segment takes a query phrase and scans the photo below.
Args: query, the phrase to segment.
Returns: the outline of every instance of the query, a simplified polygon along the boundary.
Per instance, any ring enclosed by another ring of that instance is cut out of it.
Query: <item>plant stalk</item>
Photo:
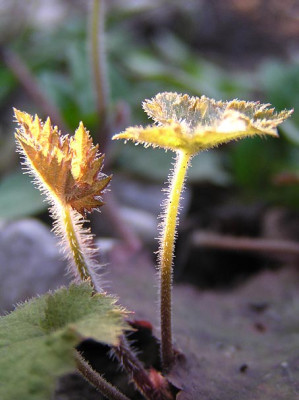
[[[109,155],[110,137],[113,130],[113,120],[110,111],[110,94],[109,81],[107,71],[107,64],[105,42],[105,0],[92,0],[92,5],[90,9],[90,14],[89,23],[90,27],[89,38],[90,54],[94,86],[97,108],[100,120],[99,130],[95,137],[96,141],[101,144],[101,152]],[[141,242],[130,227],[124,223],[119,213],[115,198],[110,191],[108,201],[105,208],[107,214],[115,229],[130,249],[135,252],[141,248]]]
[[[170,399],[170,393],[167,392],[168,386],[165,380],[165,385],[164,392],[160,390],[160,388],[155,386],[155,382],[152,382],[148,373],[144,368],[142,364],[136,356],[130,347],[125,337],[121,337],[119,346],[114,346],[114,353],[123,367],[131,376],[134,383],[136,387],[139,391],[144,396],[146,400],[155,400]]]
[[[160,292],[160,311],[161,333],[161,354],[162,366],[165,371],[169,369],[174,361],[174,357],[172,343],[172,329],[171,314],[172,302],[171,298],[172,290],[172,269],[174,248],[180,199],[189,163],[191,158],[190,154],[180,150],[177,155],[176,162],[172,176],[170,179],[170,189],[162,224],[163,229],[161,237],[159,255]]]
[[[104,396],[110,400],[129,400],[129,398],[123,394],[115,387],[105,380],[100,374],[93,370],[91,366],[84,359],[78,351],[75,351],[75,357],[76,361],[78,370],[85,379],[92,385]]]
[[[103,152],[106,152],[106,148],[108,144],[108,138],[110,134],[111,126],[109,108],[110,98],[107,71],[106,53],[104,44],[105,42],[105,31],[104,27],[105,21],[105,0],[93,0],[90,15],[90,52],[92,68],[93,72],[96,101],[100,120],[100,134],[97,140],[101,145]]]
[[[81,225],[82,221],[80,220],[81,216],[74,210],[73,211],[69,205],[59,204],[58,207],[57,220],[59,221],[56,226],[59,235],[65,238],[72,258],[69,260],[75,264],[76,270],[73,272],[79,277],[81,281],[88,281],[96,292],[101,291],[97,283],[93,273],[93,269],[91,265],[91,258],[87,253],[88,245],[91,240],[91,236],[88,236],[88,230],[86,233]]]

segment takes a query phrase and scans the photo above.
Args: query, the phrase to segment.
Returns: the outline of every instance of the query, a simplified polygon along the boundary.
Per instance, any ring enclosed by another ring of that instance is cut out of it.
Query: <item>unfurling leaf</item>
[[[48,294],[30,301],[19,306],[10,314],[0,318],[0,400],[11,400],[15,399],[30,400],[47,400],[51,398],[55,385],[56,379],[60,376],[75,369],[74,347],[87,338],[92,338],[105,344],[118,345],[118,338],[127,327],[124,318],[126,314],[124,310],[115,305],[115,298],[101,294],[92,295],[92,288],[87,284],[71,285],[69,289],[63,288],[58,290],[52,294]]]
[[[124,139],[142,143],[146,145],[156,146],[175,151],[183,151],[192,156],[199,152],[227,142],[249,136],[260,135],[266,135],[277,136],[277,126],[290,116],[293,110],[286,110],[276,113],[273,108],[269,108],[269,104],[261,104],[257,102],[248,102],[236,100],[228,101],[216,101],[203,96],[199,98],[181,94],[164,92],[157,94],[154,98],[143,103],[143,107],[147,114],[158,124],[146,127],[131,127],[119,134],[115,135],[112,139]]]
[[[20,152],[25,155],[27,165],[38,181],[45,192],[50,195],[50,200],[53,201],[52,196],[63,204],[70,206],[81,214],[91,211],[98,208],[103,204],[101,196],[112,177],[104,175],[101,171],[103,166],[104,156],[100,156],[98,149],[98,145],[94,146],[88,132],[81,122],[74,136],[72,137],[61,135],[57,127],[52,127],[49,117],[44,124],[36,115],[34,119],[31,115],[14,109],[15,117],[20,126],[16,133],[16,138],[19,145]]]

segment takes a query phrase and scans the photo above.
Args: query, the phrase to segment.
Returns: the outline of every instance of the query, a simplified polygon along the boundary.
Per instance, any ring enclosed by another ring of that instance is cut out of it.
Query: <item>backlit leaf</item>
[[[51,193],[59,201],[64,204],[69,205],[83,215],[87,211],[91,211],[99,207],[103,204],[101,197],[111,178],[105,175],[101,171],[103,166],[104,156],[100,156],[98,150],[98,146],[94,146],[88,132],[81,122],[74,136],[72,137],[61,135],[56,126],[52,128],[50,118],[44,124],[37,116],[33,117],[27,113],[15,110],[15,116],[20,127],[16,133],[16,138],[19,145],[20,152],[25,155],[27,165],[29,169],[36,177],[41,187],[47,194]]]
[[[227,142],[245,137],[257,135],[265,135],[278,136],[276,127],[293,113],[287,110],[275,114],[273,107],[269,109],[269,104],[261,104],[257,102],[248,102],[236,100],[222,102],[202,96],[201,98],[166,92],[157,94],[154,98],[143,103],[143,108],[151,118],[158,124],[146,127],[131,127],[119,134],[115,135],[112,139],[127,139],[147,145],[156,146],[175,151],[183,150],[191,155]]]

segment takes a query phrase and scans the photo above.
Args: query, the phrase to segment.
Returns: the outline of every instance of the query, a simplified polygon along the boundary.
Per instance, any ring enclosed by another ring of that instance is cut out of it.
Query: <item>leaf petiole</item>
[[[95,270],[98,266],[96,262],[93,258],[92,237],[87,229],[82,226],[84,221],[79,213],[68,205],[56,201],[55,206],[52,207],[52,215],[54,216],[55,224],[54,229],[59,236],[63,238],[62,243],[68,247],[67,256],[69,259],[73,275],[78,277],[78,282],[83,281],[88,281],[92,287],[95,293],[102,291],[98,283]]]
[[[172,332],[171,313],[172,303],[171,305],[173,255],[176,233],[176,228],[178,221],[179,204],[189,163],[191,159],[191,155],[184,151],[178,151],[174,170],[169,182],[170,183],[169,194],[162,223],[163,230],[160,238],[159,261],[160,287],[160,311],[161,333],[161,358],[164,371],[170,368],[174,358],[172,343]]]

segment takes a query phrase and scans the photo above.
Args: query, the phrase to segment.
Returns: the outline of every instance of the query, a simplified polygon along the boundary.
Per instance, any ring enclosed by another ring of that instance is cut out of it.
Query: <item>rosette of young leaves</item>
[[[0,318],[0,400],[20,399],[25,400],[47,400],[51,398],[58,377],[75,369],[74,347],[87,338],[91,338],[109,345],[119,345],[119,337],[127,327],[124,319],[126,315],[125,311],[115,304],[115,298],[102,294],[92,295],[92,288],[87,283],[79,285],[71,285],[69,289],[63,288],[55,292],[36,298],[18,306],[14,312]]]

